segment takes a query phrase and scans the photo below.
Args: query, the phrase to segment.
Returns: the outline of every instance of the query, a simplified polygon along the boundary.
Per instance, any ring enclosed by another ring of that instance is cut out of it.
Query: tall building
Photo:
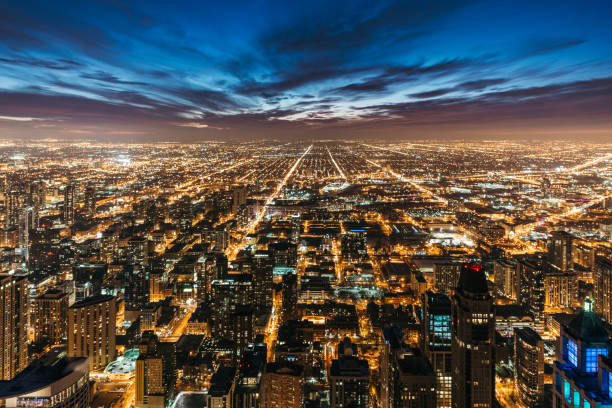
[[[229,339],[236,341],[237,345],[244,346],[251,340],[245,337],[252,336],[253,313],[250,307],[253,301],[253,292],[252,279],[251,275],[244,274],[224,278],[212,281],[211,288],[212,316],[213,323],[211,329],[214,337]],[[248,329],[250,323],[250,332],[245,333]]]
[[[90,401],[89,365],[87,358],[74,358],[66,357],[63,348],[55,348],[33,362],[12,380],[0,382],[0,405],[5,408],[30,407],[34,406],[55,408],[64,407],[89,407]]]
[[[554,265],[562,271],[564,272],[573,269],[572,243],[573,239],[572,235],[564,231],[554,231],[547,243],[548,249],[548,262]]]
[[[541,404],[544,393],[544,343],[539,334],[529,327],[525,328],[515,329],[514,334],[514,358],[515,374],[514,378],[515,392],[522,405],[527,408],[536,407]]]
[[[266,367],[262,383],[262,392],[261,396],[262,400],[261,408],[302,408],[302,404],[304,399],[303,389],[304,371],[303,366],[293,363],[279,362],[277,363],[268,363]]]
[[[232,214],[237,214],[238,210],[241,206],[246,204],[246,200],[247,192],[246,186],[235,186],[232,190]]]
[[[544,281],[545,277],[541,260],[536,256],[525,256],[517,259],[516,268],[517,292],[517,302],[532,314],[537,327],[543,327],[545,320],[544,310],[545,304],[545,290]]]
[[[513,300],[516,300],[517,296],[517,284],[515,275],[516,273],[516,265],[512,260],[506,259],[495,260],[493,269],[494,271],[494,278],[496,290],[500,295]]]
[[[268,251],[257,251],[254,256],[253,273],[253,286],[255,305],[256,309],[260,312],[271,309],[273,297],[273,267],[272,260]]]
[[[206,408],[233,408],[234,404],[233,403],[236,384],[236,368],[229,366],[220,366],[212,376],[206,398]]]
[[[35,181],[30,184],[30,204],[38,208],[44,208],[46,204],[46,186],[44,181]]]
[[[596,256],[593,278],[594,282],[594,311],[609,323],[612,323],[612,259],[606,257]]]
[[[2,331],[0,337],[0,358],[1,380],[10,380],[27,367],[28,363],[27,336],[28,304],[28,283],[25,277],[9,276],[2,276],[0,279],[0,315],[2,319]]]
[[[96,210],[96,200],[95,202],[96,188],[90,185],[86,187],[85,192],[85,204],[84,209],[86,218],[91,220],[95,216]]]
[[[457,289],[452,297],[452,374],[453,378],[452,389],[452,403],[455,408],[473,407],[486,408],[492,407],[495,397],[494,389],[495,383],[495,318],[493,298],[489,292],[488,285],[482,266],[475,264],[466,264],[462,269]]]
[[[552,266],[544,275],[545,301],[545,306],[552,308],[568,308],[573,307],[577,298],[578,284],[578,276],[572,271],[568,271],[564,272],[556,269],[556,267]]]
[[[139,355],[136,361],[135,398],[135,406],[139,408],[142,407],[163,408],[165,405],[165,395],[163,361],[161,356],[158,351],[158,340],[156,335],[151,332],[145,332],[139,344]]]
[[[34,321],[35,331],[34,333],[36,341],[41,341],[46,342],[51,345],[65,344],[67,336],[68,322],[68,317],[69,295],[60,289],[51,289],[35,298],[35,312]]]
[[[583,310],[575,315],[570,322],[561,326],[561,332],[557,349],[557,359],[553,367],[553,408],[592,408],[612,406],[612,391],[611,362],[608,357],[612,349],[612,342],[603,321],[596,316],[592,309],[592,301],[587,298]]]
[[[457,284],[462,266],[462,263],[452,262],[445,262],[441,263],[435,263],[433,267],[435,286],[436,290],[441,293],[447,294],[454,290]]]
[[[423,316],[421,320],[420,339],[421,347],[426,357],[430,362],[437,376],[437,385],[436,389],[437,397],[437,402],[436,406],[439,408],[450,408],[452,399],[451,331],[451,301],[447,295],[427,291],[422,297],[422,306]]]
[[[339,353],[343,353],[336,359],[332,360],[329,375],[331,403],[331,408],[343,408],[348,407],[361,408],[365,408],[369,407],[369,395],[370,373],[368,361],[360,359],[356,356],[357,352],[356,346],[346,339],[339,345]]]
[[[282,317],[283,321],[292,320],[297,319],[298,288],[297,283],[297,275],[292,273],[288,273],[282,277]]]
[[[88,298],[75,303],[69,308],[68,319],[68,357],[89,357],[91,370],[99,370],[105,368],[115,357],[116,313],[115,296],[101,295]]]
[[[436,387],[437,383],[437,376],[427,359],[418,349],[408,349],[406,352],[395,355],[392,361],[393,383],[392,390],[393,394],[391,408],[435,408],[437,403]]]
[[[63,217],[63,221],[65,225],[70,226],[74,225],[75,219],[75,198],[76,190],[75,185],[71,184],[65,185],[64,192]]]
[[[260,396],[262,392],[262,378],[266,362],[267,348],[265,344],[261,343],[249,344],[242,355],[238,369],[238,375],[235,392],[235,408],[251,408],[260,406]]]
[[[5,194],[5,228],[7,229],[14,228],[18,227],[21,210],[24,204],[24,198],[22,193],[18,191],[10,191]]]

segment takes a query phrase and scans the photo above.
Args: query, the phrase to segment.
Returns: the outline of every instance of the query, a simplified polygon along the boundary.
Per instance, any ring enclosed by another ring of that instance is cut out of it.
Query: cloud
[[[136,85],[146,85],[146,83],[137,81],[128,81],[122,80],[115,76],[101,71],[98,71],[94,73],[89,73],[81,74],[81,77],[85,79],[89,79],[113,84]]]
[[[90,130],[78,129],[71,129],[67,131],[67,133],[75,135],[93,135],[94,133],[94,132]]]
[[[147,132],[141,131],[109,131],[111,132],[106,132],[107,134],[112,135],[143,135],[147,134]]]
[[[16,57],[12,58],[0,58],[0,62],[7,64],[29,66],[49,69],[54,70],[72,70],[81,66],[81,64],[75,61],[65,59],[53,60],[45,60],[36,58],[28,57]]]
[[[11,116],[0,116],[0,120],[10,121],[25,122],[39,121],[44,119],[31,117]]]
[[[185,127],[190,127],[200,129],[208,128],[209,126],[206,124],[199,123],[195,122],[188,122],[186,123],[177,123],[176,126]]]

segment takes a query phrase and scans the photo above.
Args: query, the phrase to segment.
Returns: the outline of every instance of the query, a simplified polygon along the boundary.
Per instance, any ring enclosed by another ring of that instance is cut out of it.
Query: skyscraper
[[[591,408],[612,406],[612,391],[611,362],[608,357],[612,349],[612,342],[603,322],[593,313],[591,300],[587,298],[583,310],[575,315],[569,323],[561,326],[561,332],[557,349],[557,359],[553,367],[553,408]]]
[[[297,282],[297,278],[296,274],[290,273],[282,276],[282,317],[283,321],[292,320],[297,319],[297,303],[298,299]]]
[[[532,314],[538,327],[543,327],[545,318],[544,314],[545,298],[544,274],[542,260],[535,256],[523,256],[517,260],[516,268],[517,292],[517,302]]]
[[[38,341],[44,341],[51,345],[63,344],[67,336],[68,322],[68,306],[69,298],[68,294],[58,289],[51,289],[46,292],[35,299],[35,314],[34,318],[35,332],[35,339]]]
[[[347,337],[339,346],[339,354],[342,353],[337,359],[332,360],[329,374],[331,403],[331,408],[342,408],[346,407],[363,408],[369,407],[369,384],[370,374],[368,361],[357,358],[357,354],[356,345],[352,344]]]
[[[13,191],[6,192],[5,197],[5,228],[7,229],[14,228],[18,227],[19,222],[19,218],[24,201],[23,194],[19,191]]]
[[[164,408],[165,392],[163,377],[163,361],[158,351],[158,340],[156,335],[151,332],[148,332],[143,335],[139,345],[139,356],[136,361],[135,400],[136,407],[151,407]]]
[[[271,309],[272,305],[273,289],[273,269],[272,260],[268,251],[257,251],[254,256],[253,273],[253,285],[255,305],[256,309],[260,312]]]
[[[452,407],[461,408],[475,407],[486,408],[492,407],[495,396],[494,390],[495,382],[495,319],[493,298],[489,292],[487,281],[482,266],[475,264],[466,264],[462,269],[457,288],[452,298],[452,374],[453,378],[452,389]]]
[[[422,297],[423,316],[421,320],[420,340],[422,349],[426,357],[430,362],[437,376],[437,408],[447,408],[451,407],[452,392],[451,351],[451,301],[447,295],[427,291]]]
[[[514,358],[515,374],[514,378],[516,395],[524,407],[537,407],[541,402],[544,392],[544,342],[537,332],[528,327],[514,330]]]
[[[75,185],[71,184],[65,185],[64,192],[63,217],[63,221],[65,225],[70,226],[74,225],[75,217]]]
[[[247,191],[246,186],[235,186],[232,190],[232,214],[236,215],[240,206],[246,204],[246,195]]]
[[[612,260],[609,258],[599,256],[596,257],[593,277],[594,283],[594,311],[609,323],[612,323]]]
[[[462,266],[462,264],[457,262],[445,262],[441,263],[435,263],[433,266],[433,270],[436,290],[441,293],[447,294],[456,287]]]
[[[28,294],[27,281],[25,277],[9,276],[2,276],[0,279],[0,314],[2,321],[2,331],[0,335],[0,358],[1,380],[10,380],[27,367],[28,363],[27,338],[27,326]]]
[[[393,383],[391,388],[393,393],[391,408],[435,408],[437,399],[436,390],[437,379],[435,372],[427,359],[418,348],[411,348],[401,353],[396,353],[392,361]]]
[[[101,370],[115,358],[116,314],[115,297],[108,295],[101,295],[85,299],[76,303],[69,308],[68,329],[68,357],[89,357],[91,370]]]
[[[565,231],[554,231],[551,237],[548,241],[548,262],[557,267],[564,272],[573,269],[572,244],[573,236]]]
[[[85,192],[85,215],[88,219],[92,219],[95,215],[96,208],[96,204],[95,197],[96,191],[95,187],[91,185],[86,187]]]
[[[268,363],[262,381],[262,408],[302,408],[302,403],[304,398],[303,393],[304,367],[300,365],[292,363],[282,362],[277,363]]]

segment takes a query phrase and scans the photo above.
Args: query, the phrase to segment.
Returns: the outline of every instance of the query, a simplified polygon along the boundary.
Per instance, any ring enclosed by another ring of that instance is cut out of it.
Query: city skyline
[[[572,139],[611,142],[612,52],[610,48],[612,7],[606,2],[437,2],[435,6],[425,2],[349,2],[289,4],[285,2],[181,3],[170,5],[159,3],[35,2],[21,3],[10,1],[5,4],[0,35],[0,136],[8,140],[52,139],[133,142],[282,139],[436,140],[451,139]]]

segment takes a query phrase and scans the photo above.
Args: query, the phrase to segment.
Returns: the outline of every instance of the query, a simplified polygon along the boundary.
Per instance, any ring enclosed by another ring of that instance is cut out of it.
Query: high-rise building
[[[39,208],[44,208],[46,204],[46,186],[44,181],[35,181],[30,184],[30,204]]]
[[[578,283],[578,276],[572,271],[562,272],[552,265],[549,270],[547,270],[544,276],[545,300],[545,306],[552,308],[568,308],[573,307],[577,297]]]
[[[27,336],[28,304],[28,283],[25,277],[11,276],[2,276],[0,279],[0,314],[2,321],[2,331],[0,337],[0,358],[1,380],[10,380],[27,367],[28,363]]]
[[[86,187],[85,192],[85,204],[84,209],[86,218],[91,220],[95,216],[96,210],[96,200],[95,202],[96,188],[90,185]]]
[[[298,364],[285,362],[276,362],[267,364],[262,383],[262,408],[302,408],[304,397],[303,391],[304,367]]]
[[[457,284],[462,266],[462,263],[452,262],[439,262],[434,264],[433,269],[435,285],[436,290],[441,293],[448,294],[457,287]]]
[[[163,360],[158,350],[158,340],[156,335],[151,332],[145,332],[139,344],[139,355],[136,361],[135,398],[135,406],[139,408],[141,407],[164,408],[165,396]]]
[[[488,408],[492,407],[495,397],[494,389],[495,383],[495,318],[493,298],[489,292],[488,284],[482,266],[475,264],[466,264],[462,269],[457,288],[452,297],[452,374],[453,378],[452,389],[452,405],[457,408],[471,407]]]
[[[544,392],[544,342],[538,333],[529,327],[514,330],[514,361],[515,373],[514,378],[515,392],[522,405],[527,408],[536,407],[541,403]]]
[[[238,369],[238,375],[235,392],[235,408],[251,408],[260,406],[260,396],[262,392],[262,378],[266,362],[267,352],[266,344],[260,343],[255,344],[249,344],[242,355]]]
[[[292,273],[288,273],[282,277],[282,317],[283,321],[292,320],[297,319],[297,308],[298,298],[297,279],[297,275]]]
[[[220,366],[212,376],[206,398],[206,408],[233,408],[234,404],[233,404],[236,385],[236,368],[231,366]]]
[[[235,186],[232,190],[232,214],[236,215],[238,211],[239,207],[246,204],[246,200],[247,192],[246,186]]]
[[[411,348],[401,353],[396,354],[392,362],[393,381],[392,390],[393,394],[391,408],[435,408],[437,403],[436,387],[437,383],[437,376],[426,357],[422,354],[420,350],[415,348]]]
[[[35,299],[35,312],[34,321],[35,331],[34,333],[36,341],[44,341],[51,345],[64,344],[67,338],[68,320],[69,295],[60,289],[51,289],[46,292]]]
[[[544,310],[545,304],[545,299],[544,274],[542,262],[537,256],[525,256],[517,259],[516,268],[517,292],[517,302],[532,314],[537,327],[543,327],[545,320]]]
[[[512,260],[506,259],[495,260],[493,269],[494,271],[494,278],[496,290],[500,295],[513,300],[516,300],[517,296],[517,284],[515,275],[516,273],[516,265]]]
[[[273,289],[273,267],[272,260],[268,251],[257,251],[255,254],[253,263],[253,285],[255,308],[260,312],[271,309],[272,305]]]
[[[88,298],[75,303],[69,308],[68,319],[68,357],[89,357],[91,370],[97,370],[105,368],[115,357],[116,313],[115,296],[101,295]]]
[[[211,287],[212,316],[213,322],[211,329],[213,336],[228,339],[243,339],[244,321],[240,318],[243,314],[244,307],[249,307],[253,301],[253,292],[252,279],[251,275],[246,274],[242,274],[222,279],[216,279],[212,282]],[[252,310],[251,317],[249,321],[252,322]]]
[[[63,221],[65,225],[70,226],[74,225],[75,219],[75,198],[76,190],[75,185],[71,184],[67,184],[64,189],[63,217]]]
[[[19,218],[22,208],[24,204],[24,199],[23,194],[19,191],[10,191],[5,194],[5,228],[8,229],[13,228],[17,228],[19,224]]]
[[[437,376],[437,385],[436,389],[437,397],[437,408],[451,408],[452,392],[451,339],[451,301],[447,295],[427,291],[422,297],[422,307],[423,315],[421,320],[420,339],[421,347],[426,357],[430,362]]]
[[[89,364],[87,358],[70,358],[65,356],[65,350],[61,348],[54,348],[32,363],[14,378],[9,381],[0,381],[0,406],[7,408],[17,408],[32,406],[57,408],[62,407],[86,407],[90,406]]]
[[[598,256],[595,261],[594,274],[593,273],[594,287],[594,311],[609,323],[612,323],[612,259],[605,257]]]
[[[563,272],[573,269],[572,243],[573,239],[572,235],[564,231],[554,231],[547,243],[548,247],[548,251],[547,255],[549,263],[553,264]]]
[[[346,338],[339,346],[339,354],[342,353],[337,359],[332,360],[329,375],[331,403],[331,408],[342,408],[346,407],[363,408],[369,407],[369,395],[370,373],[368,360],[358,359],[356,346]]]
[[[557,349],[557,360],[553,366],[553,408],[591,408],[612,406],[612,391],[611,362],[608,357],[612,349],[612,342],[603,321],[596,316],[592,309],[592,301],[587,298],[583,310],[575,315],[569,323],[561,325],[561,332]]]

